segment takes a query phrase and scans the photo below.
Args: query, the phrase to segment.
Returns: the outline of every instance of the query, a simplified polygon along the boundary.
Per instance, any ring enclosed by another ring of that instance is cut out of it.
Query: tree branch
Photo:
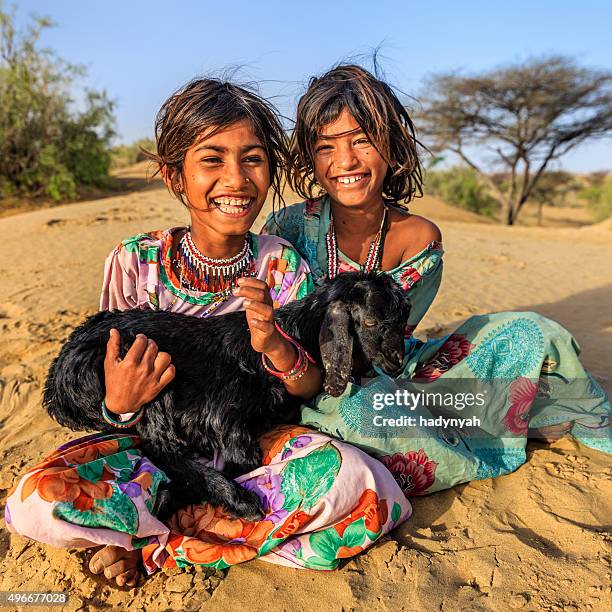
[[[472,161],[467,157],[459,146],[455,147],[449,147],[449,150],[455,153],[469,166],[474,169],[485,182],[490,189],[494,192],[497,198],[501,202],[503,199],[503,194],[488,175],[482,170]]]

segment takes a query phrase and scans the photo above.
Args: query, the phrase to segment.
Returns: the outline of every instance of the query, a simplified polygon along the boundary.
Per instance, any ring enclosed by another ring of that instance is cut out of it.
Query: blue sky
[[[152,135],[155,114],[166,97],[177,87],[194,76],[237,65],[243,66],[240,78],[259,82],[261,94],[271,97],[282,112],[290,117],[309,77],[348,57],[369,53],[382,43],[382,63],[389,81],[409,94],[417,94],[423,77],[431,73],[460,69],[473,72],[532,56],[556,53],[571,55],[584,65],[612,69],[612,2],[604,0],[585,0],[578,2],[563,0],[517,0],[501,3],[477,0],[421,2],[376,0],[345,2],[313,0],[309,2],[235,0],[229,1],[185,0],[174,3],[151,0],[114,0],[78,2],[74,0],[19,1],[18,22],[24,24],[29,14],[49,15],[57,26],[44,34],[43,43],[66,60],[84,65],[88,73],[85,84],[105,90],[117,103],[117,128],[121,142]],[[562,160],[564,168],[582,172],[612,167],[612,140],[582,146]]]

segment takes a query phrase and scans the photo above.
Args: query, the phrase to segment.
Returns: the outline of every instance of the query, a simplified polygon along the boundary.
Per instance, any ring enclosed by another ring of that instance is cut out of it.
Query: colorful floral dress
[[[612,451],[612,438],[609,420],[610,404],[604,391],[578,361],[579,347],[569,332],[555,322],[533,312],[504,312],[472,317],[447,337],[422,343],[410,335],[431,304],[439,288],[442,272],[442,247],[436,241],[388,273],[408,292],[412,304],[404,363],[400,373],[392,377],[380,372],[369,380],[351,383],[339,399],[323,393],[302,408],[302,424],[356,445],[382,460],[389,468],[407,495],[429,493],[468,481],[512,472],[526,461],[525,447],[529,428],[572,422],[571,435],[586,445],[607,452]],[[288,239],[308,262],[316,284],[324,280],[327,268],[326,234],[329,228],[330,202],[328,197],[291,206],[268,219],[262,231]],[[340,271],[359,270],[360,266],[339,252]]]
[[[173,237],[186,228],[177,227],[166,230],[139,234],[123,241],[110,253],[105,262],[103,286],[99,310],[124,310],[136,308],[171,311],[194,316],[205,316],[206,311],[215,301],[215,294],[210,292],[194,292],[183,289],[172,267],[171,254]],[[277,237],[250,234],[257,278],[267,281],[275,308],[303,297],[312,290],[312,282],[308,267],[293,247],[286,241]],[[222,314],[243,309],[243,298],[233,298],[217,306],[214,314]]]
[[[236,480],[259,496],[267,516],[257,523],[230,518],[222,510],[206,504],[190,506],[180,511],[165,525],[151,513],[159,487],[168,477],[141,453],[139,436],[124,432],[89,435],[67,443],[29,470],[6,497],[5,518],[8,530],[55,546],[71,548],[107,544],[141,550],[146,570],[198,564],[221,569],[256,557],[292,567],[333,570],[342,559],[356,555],[411,515],[411,506],[385,465],[356,448],[304,426],[284,426],[265,434],[260,441],[265,456],[262,466]],[[158,308],[200,316],[214,303],[214,294],[185,294],[170,267],[172,236],[178,229],[142,234],[121,243],[107,258],[101,300],[102,309]],[[307,265],[287,242],[275,236],[252,236],[258,278],[267,280],[276,306],[301,298],[312,286]],[[242,309],[241,298],[232,298],[218,307],[214,314]]]

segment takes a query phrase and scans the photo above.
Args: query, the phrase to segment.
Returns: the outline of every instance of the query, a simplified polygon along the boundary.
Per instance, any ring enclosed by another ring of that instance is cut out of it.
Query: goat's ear
[[[324,381],[324,388],[326,392],[334,397],[340,396],[346,388],[351,373],[352,365],[353,338],[350,332],[350,313],[347,305],[340,301],[334,301],[328,306],[319,335],[319,341],[321,356],[325,374]]]

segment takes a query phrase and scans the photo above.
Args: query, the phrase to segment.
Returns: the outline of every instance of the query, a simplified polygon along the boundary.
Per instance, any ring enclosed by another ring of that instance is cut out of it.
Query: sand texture
[[[83,561],[89,553],[54,549],[8,534],[0,522],[0,590],[45,590],[70,592],[69,609],[192,610],[399,610],[605,610],[610,603],[610,526],[612,518],[611,460],[566,438],[550,446],[530,442],[528,463],[511,475],[472,483],[414,500],[414,516],[375,547],[331,573],[291,570],[256,561],[221,572],[172,571],[156,573],[138,590],[119,589],[86,571]],[[139,232],[183,224],[188,216],[158,183],[130,194],[20,214],[0,219],[4,265],[0,290],[0,503],[17,476],[59,444],[76,436],[50,420],[40,406],[40,391],[48,366],[68,334],[84,316],[97,310],[104,257],[121,239]],[[583,362],[609,394],[612,390],[612,227],[609,223],[596,227],[500,227],[426,197],[414,208],[439,223],[445,239],[445,277],[437,299],[416,333],[422,337],[444,335],[472,314],[506,310],[535,310],[560,322],[572,331],[583,350]]]

